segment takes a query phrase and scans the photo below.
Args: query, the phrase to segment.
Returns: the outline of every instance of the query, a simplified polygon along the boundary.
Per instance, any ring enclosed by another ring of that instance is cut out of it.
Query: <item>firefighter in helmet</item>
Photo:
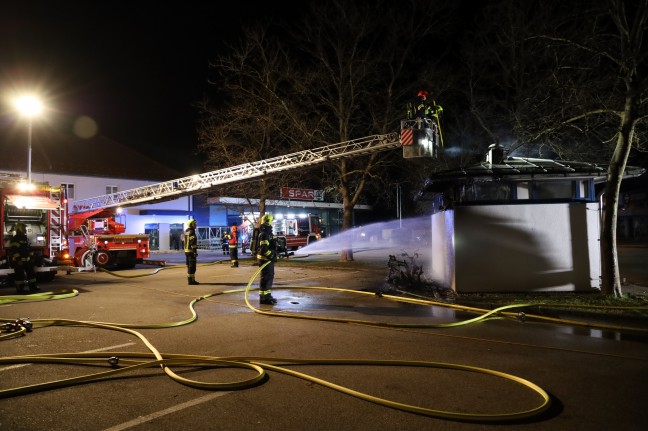
[[[231,267],[235,268],[239,267],[238,258],[238,240],[237,225],[232,225],[229,241],[229,251]]]
[[[417,98],[414,105],[408,103],[408,119],[418,118],[426,122],[426,120],[435,119],[438,123],[438,116],[443,112],[443,108],[433,100],[431,104],[428,101],[429,92],[422,90],[417,93]]]
[[[277,260],[276,241],[273,234],[272,227],[273,216],[270,214],[265,214],[261,220],[260,230],[258,238],[258,249],[256,257],[259,265],[264,267],[261,270],[259,291],[260,295],[260,304],[274,305],[278,301],[271,295],[271,291],[274,279],[274,264]]]
[[[231,238],[231,237],[230,233],[226,230],[225,229],[222,233],[221,238],[222,254],[226,256],[229,252],[229,242]]]
[[[196,231],[195,233],[196,225],[196,220],[190,219],[187,223],[187,227],[184,233],[184,250],[186,259],[188,282],[189,285],[198,285],[200,284],[195,278],[197,263],[198,249]]]
[[[427,101],[428,92],[424,90],[420,90],[417,95],[417,99],[415,107],[415,116],[419,118],[424,119],[428,118],[429,109]]]
[[[18,294],[25,293],[25,288],[28,287],[30,293],[34,293],[39,291],[36,281],[36,277],[34,255],[31,249],[29,241],[26,235],[26,225],[20,222],[15,225],[15,233],[10,240],[10,252],[9,254],[10,266],[14,269],[16,289]]]

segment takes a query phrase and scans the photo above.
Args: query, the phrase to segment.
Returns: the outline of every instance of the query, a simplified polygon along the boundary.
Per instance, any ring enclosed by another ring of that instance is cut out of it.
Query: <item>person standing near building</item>
[[[25,293],[25,287],[28,287],[30,293],[34,293],[40,290],[36,283],[36,273],[34,267],[34,256],[30,246],[29,240],[26,235],[26,225],[20,222],[15,225],[15,232],[13,236],[10,240],[10,266],[14,269],[16,289],[18,294]]]
[[[238,244],[237,225],[232,225],[231,232],[229,242],[229,249],[231,268],[235,268],[239,267],[238,258]]]
[[[198,285],[200,284],[195,278],[197,264],[198,248],[196,232],[195,233],[196,225],[196,221],[192,219],[187,222],[187,227],[184,233],[184,250],[186,259],[188,282],[189,285]]]
[[[222,251],[223,255],[227,255],[229,252],[229,242],[231,238],[230,233],[226,230],[224,230],[221,236],[221,241]]]
[[[274,264],[277,260],[276,245],[276,241],[273,234],[272,226],[273,216],[270,214],[266,214],[262,217],[258,239],[258,250],[256,256],[259,266],[264,266],[261,270],[259,291],[260,295],[260,304],[274,305],[278,301],[271,295],[271,291],[274,279]]]

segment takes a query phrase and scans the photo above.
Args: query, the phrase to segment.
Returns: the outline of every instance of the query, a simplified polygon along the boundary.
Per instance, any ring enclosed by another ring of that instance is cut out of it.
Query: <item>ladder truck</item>
[[[30,183],[31,189],[22,188],[26,183],[20,175],[0,174],[0,282],[4,283],[14,274],[7,257],[13,226],[20,221],[26,225],[28,237],[36,256],[36,271],[41,281],[52,280],[59,269],[93,270],[97,267],[120,263],[132,266],[148,256],[148,235],[125,235],[123,227],[114,221],[111,210],[143,203],[165,201],[208,191],[221,185],[247,180],[278,172],[310,166],[328,161],[385,151],[403,147],[403,158],[428,156],[435,157],[439,148],[440,128],[417,119],[402,120],[400,133],[374,135],[258,161],[146,186],[76,201],[70,207],[63,186],[54,187],[46,183]],[[316,240],[319,220],[309,217],[310,227],[306,242]],[[290,248],[298,247],[304,244],[291,243]]]

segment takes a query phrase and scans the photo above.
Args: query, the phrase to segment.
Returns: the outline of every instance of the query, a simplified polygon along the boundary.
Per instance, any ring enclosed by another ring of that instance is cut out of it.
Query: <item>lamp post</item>
[[[32,139],[32,128],[33,118],[41,112],[43,107],[39,99],[33,96],[22,96],[16,100],[16,106],[20,113],[28,119],[28,167],[27,171],[28,179],[28,183],[31,184]]]

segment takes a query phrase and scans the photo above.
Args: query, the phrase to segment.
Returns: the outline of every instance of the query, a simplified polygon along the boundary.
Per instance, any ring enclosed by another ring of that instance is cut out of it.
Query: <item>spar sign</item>
[[[295,188],[281,187],[281,198],[288,199],[304,200],[317,201],[324,201],[324,190],[305,189]]]

